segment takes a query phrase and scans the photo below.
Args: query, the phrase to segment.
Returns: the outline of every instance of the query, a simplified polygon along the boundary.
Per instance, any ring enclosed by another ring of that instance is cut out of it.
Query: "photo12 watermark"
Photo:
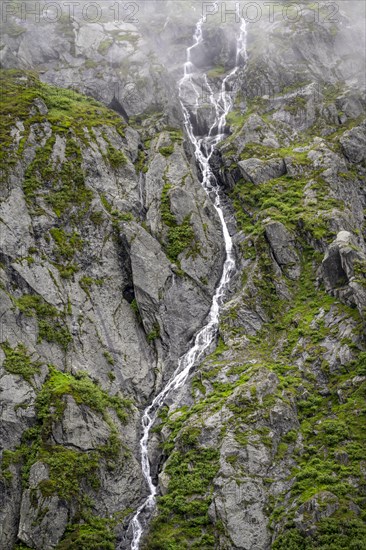
[[[256,23],[264,20],[273,23],[277,16],[290,23],[295,23],[299,21],[304,17],[311,18],[313,22],[334,23],[339,23],[339,5],[336,1],[313,2],[309,3],[293,2],[278,2],[274,1],[260,2],[251,1],[241,2],[202,2],[202,17],[204,23],[208,21],[211,16],[220,17],[220,22],[225,23],[232,21],[239,23],[241,19],[248,23]]]
[[[106,19],[111,20],[117,23],[126,23],[135,24],[139,23],[138,14],[140,5],[136,2],[121,2],[117,1],[108,3],[104,2],[95,2],[91,1],[83,2],[65,0],[61,2],[52,1],[48,2],[30,1],[22,1],[18,2],[8,1],[2,2],[1,7],[1,19],[2,23],[7,23],[13,16],[24,22],[27,21],[51,23],[55,23],[67,20],[71,21],[77,16],[82,20],[88,23],[97,23]]]

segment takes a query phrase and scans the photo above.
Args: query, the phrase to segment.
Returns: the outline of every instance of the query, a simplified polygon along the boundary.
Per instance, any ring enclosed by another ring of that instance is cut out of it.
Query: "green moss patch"
[[[269,181],[260,185],[255,185],[249,182],[240,182],[236,185],[232,194],[233,202],[236,212],[236,217],[243,231],[248,234],[260,234],[264,231],[263,220],[269,217],[273,220],[279,221],[289,228],[298,230],[304,234],[308,233],[314,239],[325,239],[330,242],[335,235],[328,226],[327,217],[334,208],[344,209],[343,203],[328,196],[328,186],[320,176],[312,181],[311,188],[316,194],[317,200],[311,203],[304,204],[305,196],[304,189],[306,185],[309,191],[309,178],[294,178],[287,176],[283,177]]]
[[[113,548],[115,520],[96,517],[92,512],[93,508],[89,491],[97,491],[100,484],[98,473],[102,463],[111,469],[116,467],[121,460],[128,457],[122,446],[117,429],[110,416],[109,411],[114,410],[120,420],[126,422],[131,405],[130,401],[116,395],[112,396],[105,391],[85,373],[81,372],[74,375],[61,372],[49,365],[49,374],[37,396],[35,405],[37,417],[36,424],[23,433],[21,445],[13,451],[4,451],[0,474],[5,482],[12,478],[8,467],[14,463],[20,463],[23,483],[27,487],[31,466],[39,461],[48,466],[49,478],[40,482],[37,489],[45,499],[56,494],[65,501],[72,504],[74,512],[74,523],[69,526],[58,548],[80,548],[79,544],[88,549]],[[65,396],[71,395],[80,406],[85,406],[99,414],[109,426],[110,436],[106,444],[91,451],[84,452],[52,444],[51,435],[54,423],[61,420],[66,406]],[[39,494],[34,489],[31,498],[36,501]]]
[[[48,342],[57,344],[66,351],[72,340],[72,337],[64,321],[65,314],[46,302],[41,296],[26,294],[14,300],[16,307],[24,314],[29,317],[35,317],[38,322],[38,341],[46,340]]]
[[[177,262],[180,254],[189,248],[193,253],[195,245],[195,236],[193,228],[190,222],[190,216],[186,216],[181,224],[177,223],[175,216],[172,212],[170,203],[169,192],[172,187],[167,182],[163,188],[161,198],[161,214],[163,222],[168,228],[166,251],[169,258],[172,262]]]
[[[52,134],[44,144],[36,149],[35,157],[25,171],[24,184],[25,197],[33,215],[44,214],[43,200],[63,222],[70,222],[75,225],[83,219],[89,210],[93,196],[92,191],[85,186],[85,176],[82,166],[81,147],[88,144],[94,137],[94,127],[111,126],[123,137],[125,126],[121,118],[115,113],[96,101],[71,90],[57,88],[42,83],[34,72],[15,70],[0,70],[0,86],[2,91],[3,115],[0,125],[0,136],[3,146],[0,158],[0,174],[5,181],[11,169],[20,159],[27,141],[31,126],[48,122],[51,126]],[[65,159],[60,163],[51,161],[57,135],[66,140]],[[127,162],[124,154],[111,146],[108,151],[109,161],[114,168]],[[15,148],[11,133],[17,120],[24,124],[24,130],[18,148]],[[41,114],[35,104],[36,99],[43,101],[49,111],[45,114]]]
[[[33,361],[29,355],[25,346],[21,343],[14,348],[12,348],[6,341],[0,345],[6,356],[3,365],[6,371],[12,374],[16,374],[22,376],[27,382],[32,383],[33,381],[33,377],[40,372],[40,366],[43,364],[39,361]]]
[[[176,550],[192,548],[209,549],[213,548],[215,540],[214,533],[215,528],[208,516],[208,509],[212,499],[212,481],[219,469],[219,452],[215,449],[204,448],[197,445],[197,430],[190,428],[184,433],[181,439],[182,450],[173,452],[164,471],[171,477],[167,494],[158,498],[158,507],[159,515],[153,522],[144,548],[151,550]]]

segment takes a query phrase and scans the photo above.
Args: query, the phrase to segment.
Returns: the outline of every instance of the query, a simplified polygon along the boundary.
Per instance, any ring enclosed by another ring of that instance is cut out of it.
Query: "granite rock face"
[[[275,178],[280,177],[286,173],[286,167],[283,159],[276,159],[266,162],[253,158],[246,160],[240,161],[238,165],[243,176],[247,181],[250,181],[255,184],[259,184]]]
[[[42,462],[37,462],[31,468],[29,480],[29,488],[23,493],[20,515],[18,537],[21,541],[31,547],[39,549],[43,548],[48,549],[54,548],[59,541],[66,528],[68,517],[68,511],[67,507],[58,496],[53,496],[44,498],[38,488],[42,483],[49,480],[46,466]]]
[[[353,236],[347,231],[340,231],[335,240],[329,247],[322,262],[320,273],[320,278],[323,282],[327,291],[332,293],[347,302],[357,307],[361,315],[364,316],[366,307],[364,281],[365,279],[366,259],[365,253],[358,247]]]
[[[300,275],[299,257],[295,249],[295,243],[294,238],[286,229],[282,223],[278,222],[270,222],[265,225],[265,234],[270,246],[276,262],[277,262],[281,269],[291,279],[298,279]]]
[[[13,87],[24,107],[8,136],[8,154],[16,169],[5,172],[1,210],[1,387],[3,395],[1,430],[5,478],[2,507],[2,545],[11,548],[18,539],[33,548],[54,548],[65,535],[65,528],[79,513],[100,515],[103,519],[132,508],[147,491],[139,463],[139,408],[143,407],[176,367],[178,357],[187,350],[191,338],[201,326],[210,308],[211,298],[222,271],[223,251],[221,228],[214,208],[202,189],[185,150],[181,130],[169,128],[164,114],[158,124],[146,117],[146,128],[139,132],[103,106],[79,95],[75,100],[67,91],[56,91],[66,104],[64,115],[73,120],[67,134],[51,123],[55,89],[40,83],[32,73],[4,72],[4,86]],[[88,111],[82,122],[72,118],[76,102]],[[183,226],[188,236],[183,246],[177,235]],[[174,153],[165,157],[161,152],[164,145],[174,147]],[[23,82],[27,83],[30,99],[21,97]],[[170,192],[163,206],[164,186]],[[20,463],[26,462],[27,474],[21,472]],[[105,521],[106,534],[115,526]],[[148,136],[152,143],[149,149],[143,145]]]
[[[116,14],[102,1],[103,18],[91,21],[78,6],[73,15],[51,23],[22,17],[15,11],[2,31],[0,53],[5,114],[2,135],[6,160],[1,165],[0,208],[0,397],[1,401],[0,546],[10,550],[20,544],[41,550],[83,547],[86,540],[101,548],[130,548],[129,520],[148,493],[140,462],[141,413],[167,381],[207,316],[224,261],[223,237],[216,210],[201,185],[191,145],[184,131],[177,87],[199,12],[185,3],[141,3],[139,14]],[[325,547],[331,542],[345,548],[365,539],[364,516],[365,439],[363,433],[365,367],[366,256],[364,215],[366,203],[364,56],[353,48],[364,41],[357,5],[351,2],[340,9],[338,23],[333,25],[323,10],[317,18],[313,4],[305,5],[302,17],[289,23],[284,6],[247,27],[247,62],[228,84],[233,109],[227,120],[228,137],[221,142],[211,159],[234,244],[237,268],[222,310],[216,348],[194,368],[188,382],[162,407],[149,442],[151,469],[161,497],[142,544],[143,549],[187,548],[249,550]],[[208,16],[199,46],[191,51],[203,97],[193,122],[196,133],[208,134],[215,113],[207,98],[221,93],[223,79],[235,65],[235,35],[240,27],[233,17],[223,22],[219,13]]]
[[[366,156],[365,155],[366,143],[365,134],[366,128],[364,122],[363,124],[352,129],[347,132],[345,132],[340,141],[343,150],[346,157],[348,161],[357,164],[365,161]]]

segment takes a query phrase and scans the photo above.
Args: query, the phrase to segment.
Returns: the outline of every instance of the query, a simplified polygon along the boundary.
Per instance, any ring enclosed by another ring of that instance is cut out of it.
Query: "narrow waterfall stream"
[[[225,136],[226,117],[233,104],[232,97],[227,89],[230,81],[246,59],[246,30],[245,21],[241,19],[240,33],[237,39],[236,62],[234,69],[223,79],[220,91],[216,94],[210,85],[206,74],[199,72],[191,61],[191,51],[203,41],[202,31],[203,17],[196,24],[194,36],[194,44],[187,49],[187,59],[184,65],[184,75],[179,84],[179,96],[184,116],[185,127],[189,138],[194,148],[194,153],[202,174],[202,185],[205,190],[212,200],[221,222],[225,246],[226,256],[220,281],[214,294],[210,311],[205,326],[197,333],[193,345],[186,354],[179,359],[177,368],[172,377],[166,385],[145,410],[142,417],[142,424],[143,434],[140,442],[142,470],[149,489],[149,494],[146,500],[140,505],[131,521],[133,536],[130,550],[138,550],[143,532],[143,526],[140,519],[141,514],[146,511],[152,511],[155,505],[157,488],[153,483],[148,454],[148,443],[150,431],[156,419],[158,411],[163,405],[168,394],[176,390],[184,384],[193,366],[204,357],[216,336],[219,322],[219,311],[224,299],[226,290],[235,266],[235,262],[232,250],[233,246],[221,205],[219,191],[215,177],[210,166],[210,160],[216,146]],[[205,102],[210,101],[215,113],[215,119],[206,136],[195,136],[192,118],[196,116],[200,105],[201,93],[206,93]]]

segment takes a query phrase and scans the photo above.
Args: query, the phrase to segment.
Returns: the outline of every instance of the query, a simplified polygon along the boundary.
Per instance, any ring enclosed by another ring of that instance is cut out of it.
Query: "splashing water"
[[[223,79],[220,91],[216,96],[210,85],[206,74],[199,73],[191,60],[191,51],[203,41],[202,31],[203,17],[196,24],[194,36],[194,44],[187,49],[187,59],[184,65],[184,75],[179,84],[179,97],[183,112],[186,131],[194,149],[195,156],[201,170],[202,178],[202,186],[212,199],[221,222],[225,246],[226,256],[220,281],[216,289],[206,324],[197,334],[193,345],[186,354],[179,359],[177,368],[172,377],[166,385],[145,410],[142,417],[142,425],[143,433],[140,443],[142,470],[149,489],[149,495],[137,510],[130,524],[133,534],[131,550],[138,550],[143,532],[143,526],[140,519],[142,512],[152,511],[155,506],[157,489],[152,479],[148,453],[148,443],[150,431],[156,419],[158,411],[163,405],[168,394],[176,390],[184,384],[193,366],[202,358],[209,349],[217,334],[220,307],[223,303],[226,290],[235,266],[232,242],[221,206],[219,191],[215,177],[210,166],[210,160],[215,147],[225,136],[226,117],[233,105],[232,97],[228,89],[230,81],[237,72],[241,64],[246,61],[246,30],[245,21],[241,19],[240,34],[237,39],[236,64],[233,70]],[[209,101],[215,112],[215,119],[207,135],[203,137],[196,137],[190,115],[196,116],[199,109],[202,89],[207,92]],[[190,102],[193,97],[195,102]]]

